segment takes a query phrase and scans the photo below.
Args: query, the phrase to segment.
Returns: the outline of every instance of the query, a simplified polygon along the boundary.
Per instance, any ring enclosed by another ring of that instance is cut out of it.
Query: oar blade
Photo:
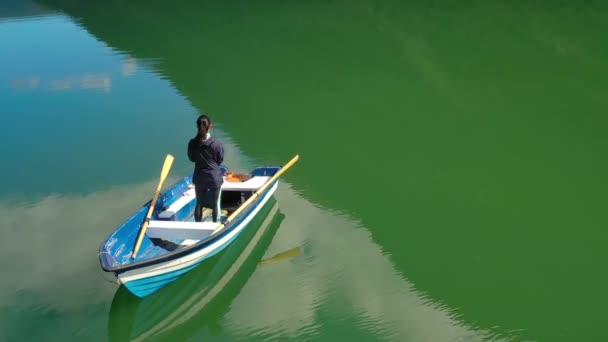
[[[212,234],[214,234],[223,228],[229,222],[235,217],[251,202],[271,184],[275,181],[294,164],[298,161],[300,155],[296,155],[286,164],[273,176],[265,183],[252,195],[243,203],[239,207],[239,208],[232,213],[225,221],[215,228]]]
[[[260,262],[260,265],[265,265],[278,262],[294,257],[301,255],[301,250],[299,247],[295,247],[291,249],[277,254],[269,258],[265,259]]]
[[[168,154],[167,153],[161,172],[161,174],[160,179],[162,183],[166,178],[167,177],[172,165],[174,158],[172,155]]]

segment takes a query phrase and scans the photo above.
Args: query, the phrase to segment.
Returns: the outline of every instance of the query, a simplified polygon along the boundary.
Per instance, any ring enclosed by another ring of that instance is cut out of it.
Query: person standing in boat
[[[213,222],[217,222],[220,217],[220,210],[221,188],[223,181],[223,175],[220,166],[223,162],[224,154],[223,144],[218,140],[211,136],[210,132],[212,127],[211,119],[206,115],[202,114],[197,118],[196,123],[198,132],[196,136],[189,141],[188,146],[188,158],[194,163],[193,182],[195,186],[196,199],[197,201],[194,216],[196,222],[201,222],[205,196],[209,191],[211,194],[211,200],[212,218]]]

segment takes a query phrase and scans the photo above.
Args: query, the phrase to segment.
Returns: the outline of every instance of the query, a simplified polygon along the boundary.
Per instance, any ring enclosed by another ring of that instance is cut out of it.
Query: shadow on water
[[[272,198],[241,236],[222,252],[197,267],[182,278],[149,297],[141,298],[135,297],[123,286],[119,287],[114,296],[109,313],[108,329],[110,341],[136,341],[162,338],[169,340],[184,340],[207,329],[209,334],[215,335],[221,332],[222,320],[232,302],[238,295],[256,269],[271,261],[262,258],[284,218],[278,207],[276,199]],[[296,248],[269,259],[296,256]]]

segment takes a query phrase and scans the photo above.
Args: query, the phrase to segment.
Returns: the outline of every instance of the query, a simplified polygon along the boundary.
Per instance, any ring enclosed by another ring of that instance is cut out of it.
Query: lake
[[[604,269],[608,254],[608,134],[608,3],[531,1],[514,4],[504,1],[279,1],[251,2],[90,0],[0,0],[0,141],[4,163],[0,185],[0,225],[5,235],[0,244],[0,341],[246,340],[467,341],[607,341],[608,275]],[[259,165],[282,165],[299,153],[300,161],[283,176],[273,202],[247,233],[228,249],[153,296],[137,300],[100,270],[97,253],[102,240],[153,195],[165,154],[176,156],[167,186],[193,171],[185,150],[200,112],[208,113],[214,122],[213,134],[226,146],[226,166],[244,173]]]

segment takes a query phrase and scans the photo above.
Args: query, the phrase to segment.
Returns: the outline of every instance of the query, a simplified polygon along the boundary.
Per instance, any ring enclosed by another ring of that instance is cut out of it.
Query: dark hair
[[[211,120],[208,116],[203,114],[199,116],[196,122],[198,131],[198,135],[200,139],[205,139],[206,135],[208,132],[211,125]]]

